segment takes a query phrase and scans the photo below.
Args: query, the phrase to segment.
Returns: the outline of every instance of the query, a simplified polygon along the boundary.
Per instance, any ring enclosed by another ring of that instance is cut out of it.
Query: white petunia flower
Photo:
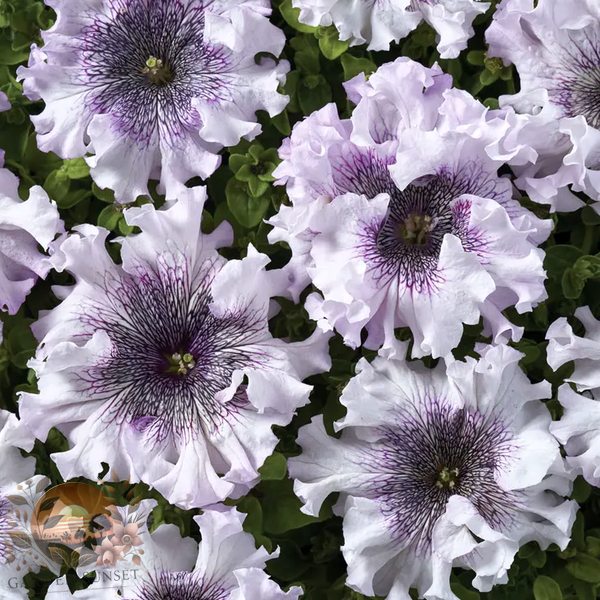
[[[243,137],[251,140],[261,131],[254,112],[265,109],[271,116],[281,113],[289,99],[276,91],[289,67],[287,62],[264,57],[255,63],[257,53],[281,54],[285,41],[284,33],[269,22],[270,4],[265,0],[100,0],[46,0],[59,16],[54,26],[43,34],[44,48],[33,46],[28,67],[20,67],[18,74],[30,99],[46,101],[46,108],[40,115],[32,117],[41,150],[54,152],[65,159],[94,154],[86,159],[98,187],[114,189],[118,202],[132,202],[140,195],[148,195],[148,178],[159,179],[168,196],[172,196],[171,188],[195,176],[208,177],[220,164],[219,150],[225,146],[233,146]]]
[[[535,539],[544,548],[552,542],[565,549],[578,505],[561,497],[570,494],[571,481],[566,475],[557,442],[548,431],[552,416],[539,399],[551,396],[548,382],[531,384],[517,364],[522,355],[508,346],[480,347],[481,359],[436,366],[432,371],[417,363],[404,361],[405,345],[399,344],[394,357],[382,352],[370,365],[364,358],[357,364],[357,373],[339,398],[348,411],[345,417],[333,425],[343,433],[339,439],[326,435],[321,415],[299,430],[298,440],[303,454],[289,459],[289,469],[296,493],[304,503],[303,511],[315,516],[329,493],[341,492],[335,511],[343,517],[344,543],[342,550],[348,566],[348,586],[368,596],[386,596],[388,600],[408,600],[411,587],[428,600],[457,600],[448,583],[452,566],[475,570],[474,587],[488,592],[494,584],[507,582],[507,572],[520,546]]]
[[[45,251],[58,232],[64,232],[64,225],[59,215],[55,202],[50,200],[42,187],[38,186],[31,187],[28,201],[22,201],[18,194],[19,180],[12,172],[4,167],[4,151],[0,149],[0,310],[7,311],[11,315],[16,313],[39,277],[45,278],[51,267],[50,261],[38,249],[38,243]],[[5,94],[0,92],[0,111],[8,110],[11,106]],[[2,340],[2,325],[0,321],[0,344]]]
[[[517,94],[500,97],[500,106],[515,109],[520,115],[514,117],[512,143],[528,151],[529,157],[514,169],[517,176],[516,185],[527,192],[534,201],[550,205],[551,210],[572,211],[582,206],[583,202],[572,192],[584,192],[596,201],[595,210],[600,213],[600,97],[600,5],[594,0],[567,2],[560,0],[503,0],[494,15],[494,20],[485,34],[489,45],[488,56],[501,57],[506,64],[513,63],[519,76],[520,90]]]
[[[579,307],[575,312],[575,316],[585,327],[585,337],[576,336],[565,318],[560,318],[551,325],[546,336],[549,341],[547,352],[548,364],[555,370],[570,361],[574,361],[575,369],[571,377],[565,381],[574,383],[580,393],[578,394],[566,383],[559,388],[558,399],[564,410],[562,418],[551,425],[551,431],[565,447],[567,463],[576,475],[583,475],[588,482],[595,486],[600,486],[600,321],[593,316],[589,307]]]
[[[128,224],[140,227],[143,233],[120,239],[122,265],[115,265],[104,247],[108,231],[86,224],[56,243],[52,260],[57,271],[68,270],[76,279],[75,286],[54,288],[62,303],[31,326],[41,343],[31,364],[39,378],[39,394],[21,394],[20,415],[39,439],[45,439],[51,426],[56,426],[70,439],[71,450],[52,456],[66,480],[81,474],[93,480],[102,469],[101,462],[109,463],[119,477],[151,484],[170,501],[186,508],[205,506],[235,494],[242,494],[258,481],[258,469],[278,442],[271,425],[287,425],[298,407],[307,403],[311,386],[301,383],[306,376],[329,369],[328,336],[318,332],[305,342],[289,343],[273,338],[268,329],[270,298],[279,294],[281,272],[264,270],[269,259],[249,246],[247,258],[227,262],[216,250],[232,242],[231,228],[225,223],[208,236],[200,233],[200,222],[206,194],[204,188],[181,190],[179,201],[158,212],[150,204],[124,211]]]
[[[551,221],[541,221],[512,198],[511,180],[498,176],[498,169],[519,150],[506,153],[503,143],[510,125],[464,92],[450,89],[450,80],[437,66],[428,69],[404,57],[377,70],[366,83],[362,75],[345,84],[351,100],[357,105],[350,120],[340,120],[332,103],[298,124],[280,150],[282,161],[273,174],[285,185],[294,206],[284,206],[271,221],[270,242],[287,241],[292,251],[290,293],[296,297],[311,280],[321,292],[308,297],[307,310],[323,330],[337,329],[349,346],[360,346],[363,327],[368,333],[366,348],[392,347],[396,328],[410,326],[415,340],[413,356],[446,356],[460,341],[464,323],[475,324],[482,316],[486,334],[493,335],[496,342],[519,338],[523,331],[507,320],[501,311],[512,305],[520,312],[528,311],[547,296],[544,287],[543,252],[535,247],[549,236]]]
[[[61,591],[55,583],[49,590],[57,600],[72,598],[82,600],[198,600],[297,600],[302,591],[301,587],[293,587],[287,592],[283,592],[275,582],[268,577],[264,570],[267,560],[278,557],[278,550],[270,554],[262,547],[257,550],[252,535],[243,531],[242,526],[245,516],[234,508],[216,507],[193,519],[199,524],[202,540],[198,546],[191,538],[181,538],[175,525],[161,525],[152,535],[152,558],[144,563],[136,575],[136,581],[118,589],[103,590],[101,586],[93,584],[87,590],[77,591],[72,595],[67,591]]]

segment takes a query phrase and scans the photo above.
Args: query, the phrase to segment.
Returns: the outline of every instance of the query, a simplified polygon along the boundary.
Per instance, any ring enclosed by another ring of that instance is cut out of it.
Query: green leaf
[[[280,12],[287,23],[296,30],[305,33],[313,33],[317,29],[314,27],[299,22],[300,9],[292,7],[292,0],[284,0],[279,7]]]
[[[327,59],[334,60],[343,54],[349,48],[349,41],[340,41],[338,32],[334,24],[326,28],[320,28],[323,34],[318,41],[320,50]]]
[[[300,109],[297,98],[297,93],[301,80],[301,74],[299,70],[294,70],[287,74],[284,90],[286,94],[290,97],[290,101],[287,106],[287,111],[294,113],[300,111]]]
[[[91,192],[84,189],[78,189],[71,191],[62,198],[60,200],[56,200],[58,208],[66,209],[71,208],[87,198],[92,196]]]
[[[66,171],[67,174],[70,179],[81,179],[87,177],[89,174],[89,167],[83,158],[77,158],[72,160],[66,160],[63,167]]]
[[[573,490],[571,497],[580,504],[584,503],[589,497],[592,489],[590,485],[582,476],[578,476],[574,481]]]
[[[537,344],[530,340],[524,338],[518,342],[512,344],[514,347],[525,355],[521,360],[520,363],[523,366],[534,363],[541,355],[541,351]]]
[[[261,535],[263,530],[262,522],[263,522],[262,508],[258,499],[251,495],[247,495],[240,500],[236,502],[236,507],[247,515],[244,521],[243,526],[243,530],[255,536]]]
[[[349,54],[343,54],[341,59],[344,75],[344,81],[347,81],[362,73],[367,77],[377,69],[377,65],[370,60],[365,58],[357,58]]]
[[[560,281],[566,269],[574,265],[578,258],[583,257],[583,252],[577,247],[565,244],[553,246],[546,250],[546,256],[544,262],[544,266],[550,278],[554,278]]]
[[[585,554],[579,553],[568,560],[566,568],[576,579],[590,583],[600,583],[600,561],[592,556]]]
[[[579,258],[575,263],[574,268],[581,277],[587,280],[591,278],[595,279],[600,278],[600,256],[585,255]]]
[[[287,110],[284,111],[272,118],[271,119],[271,123],[277,128],[279,132],[286,136],[289,136],[291,132],[291,128],[288,115]]]
[[[325,502],[318,517],[309,516],[300,511],[302,504],[293,491],[293,485],[291,479],[284,479],[280,481],[264,481],[259,484],[263,495],[261,502],[263,513],[263,526],[266,533],[279,534],[311,524],[323,521],[332,516],[331,507],[331,502]]]
[[[118,228],[120,233],[125,236],[129,235],[134,232],[135,227],[127,224],[127,223],[124,217],[118,221]]]
[[[585,522],[583,512],[579,511],[574,522],[571,533],[571,545],[578,551],[585,551],[585,543],[584,539],[585,535]]]
[[[467,53],[466,58],[467,62],[472,65],[477,66],[484,66],[484,61],[486,57],[485,51],[481,50],[474,50],[476,51],[471,51]]]
[[[574,584],[576,595],[577,600],[596,600],[597,596],[596,589],[597,591],[597,584],[584,583],[577,580]]]
[[[249,228],[253,228],[261,222],[265,215],[270,203],[270,197],[266,195],[258,198],[252,197],[249,193],[246,185],[234,178],[228,181],[225,191],[227,199],[227,205],[232,214],[239,223],[245,227]]]
[[[484,87],[493,84],[499,78],[499,74],[493,73],[487,70],[485,70],[480,73],[479,80]]]
[[[6,347],[8,351],[11,361],[16,367],[24,369],[27,365],[27,361],[34,355],[37,342],[30,329],[30,320],[21,320],[10,332],[5,342]]]
[[[229,158],[228,165],[231,170],[235,175],[246,165],[250,164],[251,158],[246,155],[238,154],[232,154]]]
[[[546,557],[546,552],[538,549],[530,556],[528,560],[531,565],[536,568],[541,568],[545,565],[547,556]]]
[[[256,176],[250,178],[247,183],[250,194],[255,198],[259,198],[268,192],[270,187],[269,183],[261,180]]]
[[[46,179],[43,187],[49,195],[51,199],[56,200],[57,204],[65,198],[69,191],[71,183],[66,171],[61,168],[50,173]]]
[[[289,42],[296,52],[294,56],[294,62],[297,68],[301,71],[303,75],[317,75],[321,72],[320,61],[321,54],[317,40],[312,36],[304,34],[298,34]]]
[[[582,222],[586,225],[594,226],[600,224],[600,214],[589,205],[584,207],[581,213]]]
[[[4,149],[5,153],[7,159],[14,160],[18,162],[22,160],[26,150],[30,131],[30,127],[28,123],[26,124],[3,124],[0,128],[0,148]]]
[[[586,553],[596,558],[600,557],[600,538],[592,536],[588,536],[585,540],[586,544]]]
[[[265,481],[270,480],[281,480],[285,478],[287,471],[287,463],[285,457],[281,454],[277,452],[273,452],[273,454],[266,459],[264,465],[258,470],[261,475],[261,480]]]
[[[315,80],[307,78],[301,82],[298,88],[298,99],[300,107],[303,113],[307,115],[323,107],[332,100],[332,92],[331,88],[323,76],[318,75]],[[316,82],[316,85],[312,85]]]
[[[570,299],[575,299],[579,298],[585,286],[586,279],[582,277],[575,268],[569,267],[564,272],[561,283],[564,296]]]
[[[464,587],[461,583],[457,581],[453,581],[450,585],[452,592],[461,600],[480,600],[481,596],[478,592],[474,590],[470,590]]]
[[[104,208],[99,215],[97,222],[98,226],[106,228],[110,231],[114,230],[117,226],[119,221],[123,216],[122,211],[116,210],[114,205],[109,205]]]
[[[549,577],[540,574],[535,580],[533,588],[533,592],[535,600],[562,600],[563,598],[562,592],[558,583]]]
[[[112,204],[115,200],[114,199],[114,192],[108,188],[104,189],[99,188],[94,182],[92,185],[92,191],[94,196],[103,202]]]

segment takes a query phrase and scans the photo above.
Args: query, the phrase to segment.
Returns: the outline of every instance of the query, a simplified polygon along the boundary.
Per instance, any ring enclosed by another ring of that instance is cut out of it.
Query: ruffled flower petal
[[[293,0],[293,6],[300,9],[300,22],[313,26],[327,26],[334,23],[338,31],[341,40],[349,40],[351,46],[369,43],[367,50],[389,50],[391,41],[397,42],[405,37],[424,20],[435,29],[438,35],[438,50],[442,58],[455,58],[466,47],[468,39],[473,35],[472,23],[476,16],[485,12],[491,4],[474,0],[376,0],[372,1],[358,0]]]
[[[440,363],[433,369],[405,360],[407,345],[396,341],[394,349],[383,352],[371,363],[360,360],[355,375],[339,398],[348,415],[333,425],[343,433],[339,439],[328,436],[319,417],[299,430],[298,441],[304,453],[288,460],[294,487],[309,514],[316,514],[329,493],[341,492],[338,510],[343,518],[344,544],[342,551],[348,566],[348,586],[363,594],[405,600],[411,587],[427,600],[456,599],[449,586],[451,567],[470,569],[477,574],[472,585],[483,591],[507,580],[507,571],[521,545],[535,539],[544,548],[553,542],[565,549],[578,505],[561,497],[570,494],[572,479],[565,470],[558,444],[550,433],[551,415],[540,399],[551,396],[548,382],[531,384],[517,364],[523,355],[508,346],[478,346],[481,359]]]
[[[38,249],[38,244],[46,251],[57,233],[65,231],[55,203],[49,199],[45,191],[39,186],[31,187],[29,198],[26,202],[19,199],[18,190],[18,178],[7,169],[1,168],[0,164],[0,308],[14,315],[39,277],[45,278],[51,267],[50,261]]]

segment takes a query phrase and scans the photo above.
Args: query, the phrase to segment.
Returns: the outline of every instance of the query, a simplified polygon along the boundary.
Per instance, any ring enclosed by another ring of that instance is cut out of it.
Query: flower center
[[[438,472],[438,476],[436,482],[436,487],[442,489],[446,489],[451,490],[455,488],[459,474],[460,473],[458,468],[450,469],[448,467],[444,467]]]
[[[169,365],[166,371],[169,373],[174,373],[181,376],[185,375],[196,366],[196,362],[192,354],[176,352],[170,355],[165,355]]]
[[[413,245],[418,245],[422,246],[428,244],[428,235],[433,229],[435,224],[434,223],[429,215],[422,215],[411,213],[404,221],[399,224],[399,233],[402,239],[406,244]]]
[[[145,66],[142,70],[142,73],[146,74],[148,78],[153,84],[161,86],[169,83],[173,81],[173,76],[171,71],[167,65],[162,60],[157,58],[154,56],[150,56],[146,61]]]
[[[261,162],[257,163],[259,164],[253,165],[250,168],[251,173],[256,176],[265,174],[266,170],[265,165]]]

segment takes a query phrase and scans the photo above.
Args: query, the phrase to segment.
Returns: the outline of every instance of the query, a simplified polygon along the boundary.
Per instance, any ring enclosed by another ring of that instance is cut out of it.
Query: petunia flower
[[[276,91],[289,67],[288,63],[265,56],[256,62],[255,57],[259,52],[279,56],[285,43],[284,33],[269,22],[270,4],[265,0],[178,0],[46,0],[59,16],[53,27],[43,33],[44,48],[32,47],[29,65],[18,70],[26,95],[33,100],[43,99],[47,106],[40,115],[32,117],[38,136],[38,146],[44,151],[52,151],[64,158],[86,157],[93,178],[100,188],[111,188],[119,202],[132,202],[140,195],[148,195],[148,178],[159,179],[168,196],[172,197],[172,187],[195,176],[208,177],[220,164],[219,150],[225,146],[233,146],[243,137],[251,140],[261,131],[254,112],[265,109],[271,116],[281,113],[289,99]]]
[[[4,167],[4,151],[0,149],[0,310],[7,311],[11,315],[16,313],[39,277],[45,278],[51,267],[50,261],[38,249],[38,244],[46,251],[57,233],[64,233],[64,226],[57,209],[55,202],[50,200],[42,187],[38,186],[31,187],[28,201],[22,201],[18,194],[19,180],[12,172]],[[9,109],[10,105],[4,94],[0,99],[0,111]],[[0,322],[0,343],[2,339],[2,331]]]
[[[291,344],[271,336],[268,326],[272,296],[282,295],[283,279],[279,270],[265,271],[269,259],[250,246],[246,258],[227,262],[216,250],[231,243],[232,228],[225,222],[208,236],[199,231],[206,193],[204,188],[182,189],[179,200],[158,211],[150,204],[124,211],[127,222],[143,232],[120,239],[122,264],[116,265],[104,248],[108,231],[84,223],[55,243],[52,261],[57,270],[72,273],[76,285],[54,289],[62,302],[31,326],[40,344],[31,365],[38,375],[39,394],[22,393],[19,414],[38,438],[45,439],[51,426],[56,426],[68,437],[72,449],[52,456],[66,480],[79,475],[95,479],[106,461],[120,478],[147,482],[172,502],[186,508],[209,505],[233,494],[242,494],[258,481],[258,469],[272,452],[278,440],[270,427],[289,423],[297,407],[307,403],[311,387],[301,380],[330,366],[327,335],[317,332],[306,341]]]
[[[519,93],[500,97],[500,107],[516,110],[519,116],[514,118],[512,144],[531,155],[514,169],[518,177],[515,183],[535,201],[550,205],[551,210],[572,211],[582,206],[583,202],[572,192],[584,192],[595,200],[594,209],[600,213],[600,108],[599,100],[600,44],[600,7],[594,0],[582,0],[577,2],[520,0],[502,0],[485,35],[489,46],[488,56],[501,57],[505,63],[514,65],[520,81]]]
[[[549,327],[545,338],[549,340],[547,351],[547,363],[555,370],[569,362],[574,361],[574,371],[571,377],[565,381],[575,384],[578,394],[566,383],[559,388],[558,399],[563,407],[563,415],[559,421],[551,424],[551,431],[564,446],[567,455],[566,460],[575,475],[583,475],[588,482],[595,486],[600,484],[600,321],[594,317],[589,307],[578,307],[574,316],[585,326],[585,337],[576,336],[566,318],[561,317]]]
[[[106,583],[96,581],[86,590],[76,591],[73,595],[53,583],[49,591],[56,600],[65,600],[73,597],[80,600],[165,600],[187,600],[191,599],[218,600],[297,600],[303,589],[296,586],[285,592],[264,572],[266,561],[278,557],[278,549],[270,554],[262,547],[257,550],[252,535],[243,531],[242,526],[245,516],[234,508],[218,506],[194,518],[200,529],[202,540],[198,546],[192,538],[181,538],[177,526],[162,524],[150,537],[149,554],[141,568],[136,570],[136,577],[107,589]]]
[[[544,287],[543,252],[535,246],[547,238],[553,224],[539,219],[513,199],[510,180],[497,174],[499,168],[519,151],[506,153],[503,143],[510,127],[504,118],[491,113],[465,92],[450,89],[450,80],[437,66],[428,69],[404,57],[381,67],[366,83],[362,75],[345,84],[350,99],[357,105],[350,120],[340,120],[332,103],[295,126],[291,136],[280,148],[281,163],[273,173],[286,187],[293,206],[284,206],[271,220],[270,242],[286,241],[292,250],[289,290],[295,298],[310,281],[322,292],[308,297],[306,309],[323,330],[336,329],[353,348],[360,344],[363,327],[369,333],[364,345],[368,348],[392,347],[397,327],[411,327],[414,338],[413,356],[446,356],[460,341],[464,323],[475,324],[482,316],[486,331],[496,342],[519,338],[523,331],[509,322],[501,312],[512,305],[520,312],[528,311],[547,296]]]
[[[416,588],[420,597],[429,600],[458,600],[449,587],[452,566],[475,571],[474,588],[488,592],[494,584],[507,582],[507,572],[521,544],[536,540],[545,549],[552,542],[565,549],[578,505],[561,497],[570,494],[572,483],[565,471],[559,446],[548,430],[552,416],[540,399],[551,396],[548,382],[531,384],[517,364],[523,355],[506,345],[477,347],[481,357],[428,369],[418,362],[405,362],[406,345],[399,344],[394,356],[383,352],[370,364],[363,358],[340,399],[348,414],[333,426],[342,436],[337,440],[326,433],[321,415],[299,430],[298,441],[303,453],[289,460],[289,470],[305,513],[316,516],[329,493],[341,493],[334,510],[343,518],[344,545],[341,550],[348,565],[347,586],[367,596],[384,596],[389,600],[408,600],[408,588]]]
[[[491,3],[478,0],[292,0],[292,5],[300,10],[299,21],[312,26],[328,26],[335,23],[341,40],[349,40],[351,46],[369,43],[367,50],[389,50],[391,41],[397,42],[405,37],[424,20],[436,31],[438,38],[437,48],[442,58],[456,58],[466,46],[468,40],[473,34],[472,23],[476,16],[485,12]]]

